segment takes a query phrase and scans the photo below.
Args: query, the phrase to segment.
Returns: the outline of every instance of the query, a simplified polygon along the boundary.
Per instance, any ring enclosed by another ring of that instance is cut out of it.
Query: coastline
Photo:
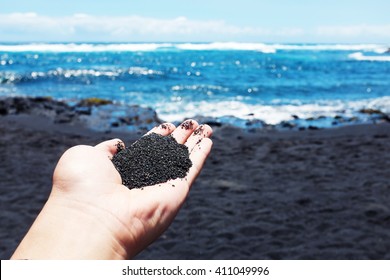
[[[353,125],[328,129],[297,131],[258,130],[250,132],[226,125],[214,126],[213,149],[183,208],[169,229],[160,238],[136,258],[141,259],[390,259],[390,175],[388,171],[390,156],[388,145],[390,137],[390,124],[385,122],[380,124]],[[116,137],[121,138],[127,144],[133,142],[143,134],[142,130],[126,132],[113,130],[93,131],[76,121],[64,122],[54,122],[55,118],[26,112],[0,116],[0,154],[3,159],[0,164],[1,186],[2,223],[0,253],[2,259],[9,258],[45,202],[50,191],[52,173],[56,163],[63,152],[72,146],[82,144],[94,145],[104,140]]]

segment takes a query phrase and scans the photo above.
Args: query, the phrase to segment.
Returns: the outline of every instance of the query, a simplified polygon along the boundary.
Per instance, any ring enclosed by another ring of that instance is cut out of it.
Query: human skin
[[[118,142],[123,143],[120,139],[115,139],[103,142],[93,147],[83,145],[72,147],[63,154],[56,167],[53,176],[53,187],[47,202],[13,255],[11,259],[128,259],[133,257],[161,235],[171,223],[185,200],[211,149],[213,142],[209,139],[213,130],[207,125],[199,126],[196,121],[190,120],[192,126],[181,125],[176,128],[173,124],[163,124],[149,131],[165,135],[172,135],[178,143],[184,144],[189,148],[190,158],[193,164],[185,178],[171,180],[166,183],[130,190],[122,184],[121,177],[110,160],[117,151]]]

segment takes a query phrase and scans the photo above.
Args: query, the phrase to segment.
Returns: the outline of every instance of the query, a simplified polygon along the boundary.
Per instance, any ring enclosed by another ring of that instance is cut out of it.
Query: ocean
[[[48,96],[71,103],[84,98],[93,97],[109,99],[119,106],[138,105],[153,108],[162,120],[176,122],[187,118],[203,116],[215,121],[229,123],[242,127],[271,125],[276,126],[287,123],[303,126],[314,125],[321,127],[335,126],[344,123],[362,123],[375,121],[375,114],[368,114],[363,111],[369,108],[380,114],[390,114],[390,59],[389,46],[376,44],[347,45],[327,44],[271,44],[249,43],[216,43],[27,43],[0,43],[0,96]]]

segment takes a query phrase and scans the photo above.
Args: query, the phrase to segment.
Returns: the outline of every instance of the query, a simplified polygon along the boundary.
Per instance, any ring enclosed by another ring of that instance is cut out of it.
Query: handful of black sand
[[[118,151],[111,160],[120,174],[122,179],[122,184],[126,186],[130,189],[135,188],[140,188],[167,182],[168,180],[180,178],[184,178],[192,165],[189,155],[188,148],[184,145],[177,143],[173,137],[169,136],[162,136],[155,133],[151,133],[141,138],[130,146],[126,148],[118,144]]]

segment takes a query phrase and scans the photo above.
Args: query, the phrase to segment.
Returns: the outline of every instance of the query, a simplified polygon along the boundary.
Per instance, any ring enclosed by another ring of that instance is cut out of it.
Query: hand
[[[109,259],[116,258],[123,259],[133,257],[161,235],[171,223],[184,201],[195,179],[198,175],[211,149],[212,141],[208,138],[212,133],[211,127],[204,125],[199,126],[194,120],[188,120],[177,128],[170,124],[163,124],[149,131],[163,135],[172,135],[178,143],[184,144],[189,148],[190,158],[193,164],[185,178],[177,179],[161,184],[130,190],[122,184],[121,178],[111,161],[112,156],[116,153],[118,143],[123,143],[120,139],[114,139],[101,143],[94,147],[90,146],[76,146],[65,152],[58,163],[53,175],[53,188],[47,203],[30,230],[14,254],[13,258],[100,259]]]

